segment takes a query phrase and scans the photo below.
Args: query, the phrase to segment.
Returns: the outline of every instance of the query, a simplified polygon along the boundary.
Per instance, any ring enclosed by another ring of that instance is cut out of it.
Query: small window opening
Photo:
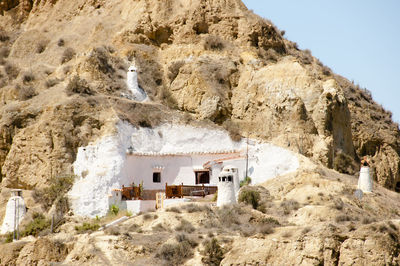
[[[153,183],[161,183],[161,173],[159,172],[153,172]]]
[[[232,182],[232,176],[228,176],[228,181],[231,182]]]

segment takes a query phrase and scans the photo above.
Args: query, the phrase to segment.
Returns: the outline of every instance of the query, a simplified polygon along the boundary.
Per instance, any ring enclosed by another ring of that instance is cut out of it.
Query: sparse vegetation
[[[21,236],[26,236],[31,235],[36,237],[41,232],[50,227],[50,221],[46,219],[44,215],[39,213],[34,213],[32,217],[34,219],[29,223],[27,224],[21,232]]]
[[[9,36],[8,35],[4,30],[0,29],[0,42],[4,42],[9,40]]]
[[[49,181],[49,186],[43,189],[35,190],[33,194],[34,198],[37,202],[41,203],[43,207],[47,210],[56,202],[57,209],[65,213],[69,208],[67,199],[65,195],[71,188],[73,184],[75,179],[75,175],[65,175],[67,176],[62,176],[51,178]]]
[[[250,205],[255,209],[259,206],[260,200],[260,193],[257,191],[252,190],[248,189],[244,189],[246,190],[241,190],[239,195],[238,202],[243,202]]]
[[[93,92],[89,86],[85,79],[81,79],[80,77],[76,75],[70,80],[66,88],[66,92],[68,96],[70,96],[76,93],[77,94],[89,95],[93,95]]]
[[[181,211],[176,207],[170,207],[172,208],[168,208],[166,211],[170,212],[181,213]]]
[[[289,199],[291,200],[286,200],[282,201],[280,205],[282,209],[284,214],[286,215],[290,214],[293,210],[298,210],[300,208],[300,204],[295,200]]]
[[[109,212],[114,215],[117,215],[119,211],[119,207],[117,205],[113,204],[110,206]]]
[[[240,182],[240,187],[241,187],[251,184],[251,178],[248,176],[246,177],[242,180]]]
[[[40,54],[40,53],[44,52],[47,46],[48,42],[47,40],[43,40],[41,41],[37,44],[36,51],[36,52]]]
[[[97,231],[100,227],[100,225],[96,223],[90,223],[84,222],[82,225],[74,227],[76,231],[80,234],[90,232]]]
[[[157,224],[151,228],[153,229],[151,230],[159,232],[161,231],[165,231],[168,230],[162,225],[164,224],[159,223]]]
[[[16,86],[17,96],[19,100],[24,101],[32,98],[37,95],[35,90],[32,86],[28,86],[24,85],[22,86],[18,84]]]
[[[65,49],[62,55],[61,60],[61,64],[63,64],[70,61],[75,55],[76,54],[74,49],[69,47]]]
[[[207,265],[220,265],[220,264],[224,257],[224,253],[225,253],[223,249],[216,238],[212,238],[211,240],[206,240],[202,243],[204,248],[204,250],[200,253],[203,255],[202,262],[206,264]]]
[[[353,221],[352,220],[351,216],[342,214],[339,215],[335,217],[335,221],[338,223],[349,221]]]
[[[168,67],[168,78],[171,82],[176,78],[179,73],[180,68],[185,64],[185,61],[183,60],[176,60],[178,61],[173,61]]]
[[[188,213],[199,212],[205,211],[209,211],[210,209],[208,205],[200,205],[191,203],[182,206],[182,209],[187,211]]]
[[[208,35],[204,40],[204,45],[203,45],[205,50],[223,50],[225,46],[224,43],[224,42],[219,36],[213,35]]]
[[[53,86],[57,85],[60,81],[60,80],[56,78],[54,79],[50,79],[46,80],[45,84],[47,88],[53,87]]]
[[[191,233],[195,231],[195,229],[193,225],[189,222],[186,220],[182,219],[180,224],[174,229],[177,231],[183,231],[187,233]]]
[[[17,78],[17,75],[18,77],[20,71],[19,68],[14,65],[10,63],[6,63],[4,67],[4,69],[9,78],[9,79],[13,80],[13,79]]]
[[[175,243],[171,244],[167,243],[163,244],[155,256],[166,261],[167,265],[182,265],[184,261],[185,261],[193,256],[193,252],[192,247],[189,241],[186,241],[186,239],[179,238],[180,242]]]

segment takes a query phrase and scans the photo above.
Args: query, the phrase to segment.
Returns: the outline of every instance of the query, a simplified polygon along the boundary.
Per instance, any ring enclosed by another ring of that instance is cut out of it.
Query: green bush
[[[21,236],[25,236],[32,235],[36,237],[42,231],[50,227],[50,223],[51,224],[49,220],[47,220],[43,214],[35,213],[33,215],[33,221],[26,225],[22,232],[21,231]]]
[[[252,205],[252,206],[255,210],[259,206],[260,198],[260,193],[256,191],[252,190],[242,190],[239,195],[238,201],[241,202]]]
[[[49,182],[49,186],[43,189],[35,190],[33,196],[36,201],[42,204],[47,211],[56,202],[57,209],[65,213],[69,209],[68,205],[68,201],[65,195],[71,189],[74,182],[75,176],[73,175],[68,175],[66,176],[61,176],[52,178]]]
[[[202,252],[203,257],[201,261],[207,265],[220,265],[220,264],[224,257],[224,251],[218,242],[219,241],[215,238],[210,239],[212,240],[207,240],[203,242],[204,249]]]
[[[75,226],[75,230],[79,233],[85,233],[89,231],[97,231],[99,228],[100,227],[99,224],[95,223],[86,223],[86,222],[79,226]]]
[[[110,210],[109,210],[111,214],[116,215],[117,215],[119,211],[119,207],[117,205],[113,204],[110,206]]]
[[[251,184],[251,179],[248,175],[244,180],[240,181],[240,187],[241,187]]]

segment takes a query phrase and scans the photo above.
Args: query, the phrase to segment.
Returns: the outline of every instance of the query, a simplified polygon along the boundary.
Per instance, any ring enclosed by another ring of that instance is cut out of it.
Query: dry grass
[[[89,95],[93,95],[94,93],[89,86],[85,79],[82,79],[78,76],[74,76],[69,82],[66,88],[66,92],[68,96],[70,96],[74,94]]]
[[[4,67],[4,69],[9,78],[10,79],[12,80],[18,77],[20,71],[18,67],[10,63],[6,63]]]
[[[195,231],[195,227],[189,222],[186,220],[182,219],[180,224],[176,227],[175,228],[176,231],[182,231],[188,233],[193,233]]]
[[[285,200],[280,203],[280,205],[282,209],[284,215],[287,215],[291,213],[292,211],[297,210],[300,208],[300,204],[295,200],[291,200],[293,199],[289,200]]]
[[[74,49],[69,47],[70,48],[66,48],[63,53],[61,59],[61,64],[63,64],[70,61],[75,55],[76,54]]]
[[[202,262],[206,265],[220,265],[221,261],[223,260],[225,251],[223,249],[216,238],[212,238],[211,240],[205,240],[202,244],[204,248],[204,250],[200,253],[203,255]]]
[[[203,46],[205,50],[216,50],[220,51],[224,49],[225,45],[223,40],[218,36],[212,35],[208,35],[204,40]]]

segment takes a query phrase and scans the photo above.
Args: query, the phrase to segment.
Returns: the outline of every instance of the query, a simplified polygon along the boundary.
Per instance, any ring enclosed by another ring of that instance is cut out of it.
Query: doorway
[[[195,171],[195,184],[209,184],[210,182],[210,175],[209,171]]]

